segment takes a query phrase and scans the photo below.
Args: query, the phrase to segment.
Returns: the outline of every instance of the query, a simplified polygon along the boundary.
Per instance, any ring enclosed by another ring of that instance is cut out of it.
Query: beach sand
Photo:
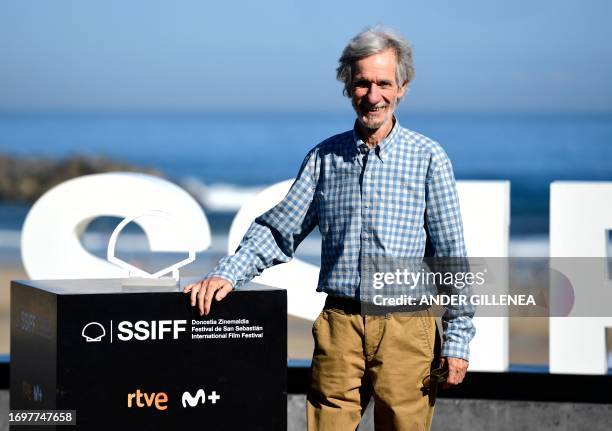
[[[0,354],[8,354],[10,349],[10,280],[24,279],[27,278],[25,271],[22,267],[14,266],[2,266],[0,269]]]

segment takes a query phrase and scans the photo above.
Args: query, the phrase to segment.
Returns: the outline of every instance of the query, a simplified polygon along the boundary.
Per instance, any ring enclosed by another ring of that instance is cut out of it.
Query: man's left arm
[[[446,258],[468,258],[463,233],[463,226],[455,180],[451,163],[445,152],[441,149],[432,156],[430,172],[427,179],[426,198],[426,226],[435,251],[435,259]],[[443,364],[448,361],[449,371],[448,384],[457,384],[462,381],[468,366],[469,354],[469,343],[475,334],[475,330],[472,320],[474,313],[473,306],[448,306],[442,318],[443,334],[443,342],[441,355]]]

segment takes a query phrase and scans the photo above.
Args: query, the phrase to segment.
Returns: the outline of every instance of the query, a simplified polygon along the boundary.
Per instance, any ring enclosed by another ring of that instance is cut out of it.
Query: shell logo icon
[[[88,342],[99,342],[107,334],[103,325],[97,322],[90,322],[83,327],[82,331],[82,335],[86,340]]]

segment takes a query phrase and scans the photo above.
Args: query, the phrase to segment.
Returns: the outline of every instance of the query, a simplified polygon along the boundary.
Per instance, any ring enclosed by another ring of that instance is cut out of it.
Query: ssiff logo
[[[100,342],[102,338],[107,334],[103,325],[97,322],[90,322],[83,327],[82,331],[82,335],[87,342]]]
[[[117,341],[134,341],[164,340],[171,339],[175,340],[179,339],[180,334],[186,332],[187,320],[156,320],[148,321],[140,320],[135,322],[127,321],[120,321],[115,327],[111,319],[109,326],[109,339],[110,343]],[[86,324],[82,329],[82,335],[87,342],[100,342],[106,335],[105,326],[98,322],[93,321]]]

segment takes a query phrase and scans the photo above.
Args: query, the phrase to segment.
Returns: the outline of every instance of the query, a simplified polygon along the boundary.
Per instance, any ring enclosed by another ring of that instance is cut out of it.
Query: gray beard
[[[361,125],[366,128],[372,130],[376,130],[380,128],[387,120],[388,118],[383,119],[380,123],[374,124],[364,124],[363,122],[359,121],[362,116],[360,112],[359,108],[354,105],[353,106],[353,107],[357,115],[358,120]],[[391,105],[387,105],[387,109],[393,105],[389,104]]]
[[[384,123],[384,120],[382,123],[378,124],[373,124],[371,123],[365,124],[361,122],[360,123],[362,126],[368,129],[373,130],[379,129]]]

